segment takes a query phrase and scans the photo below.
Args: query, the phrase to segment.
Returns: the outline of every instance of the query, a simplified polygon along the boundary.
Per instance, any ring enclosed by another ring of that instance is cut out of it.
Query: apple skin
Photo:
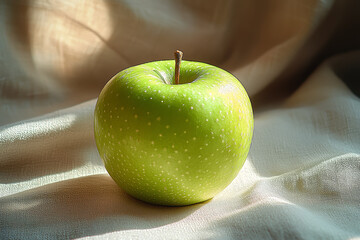
[[[98,150],[108,172],[117,184],[130,195],[143,201],[157,205],[180,206],[202,202],[212,198],[230,184],[237,175],[244,163],[249,150],[253,133],[253,115],[250,100],[244,88],[234,76],[219,68],[200,62],[181,61],[180,84],[174,86],[174,60],[167,60],[147,63],[125,69],[113,77],[106,85],[99,95],[95,110],[95,137]]]

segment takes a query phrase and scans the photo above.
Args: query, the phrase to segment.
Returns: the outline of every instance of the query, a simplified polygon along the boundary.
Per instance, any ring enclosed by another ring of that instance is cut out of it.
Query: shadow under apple
[[[3,235],[0,234],[0,238],[4,238],[38,236],[37,234],[51,238],[57,237],[72,238],[103,234],[109,232],[133,229],[143,229],[160,227],[181,220],[200,208],[204,204],[198,204],[185,207],[173,207],[155,206],[142,202],[131,197],[118,187],[115,183],[108,175],[102,174],[78,178],[50,184],[23,192],[2,198],[0,201],[0,226]]]

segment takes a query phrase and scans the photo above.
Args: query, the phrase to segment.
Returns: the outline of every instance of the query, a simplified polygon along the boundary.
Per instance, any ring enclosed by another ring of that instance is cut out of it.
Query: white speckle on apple
[[[134,118],[137,119],[138,117],[137,113],[136,115],[135,113]]]
[[[157,121],[160,121],[161,119],[160,115],[159,117],[156,118]]]

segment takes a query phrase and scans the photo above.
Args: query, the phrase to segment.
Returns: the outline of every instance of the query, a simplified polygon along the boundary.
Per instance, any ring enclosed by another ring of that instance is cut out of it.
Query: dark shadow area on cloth
[[[1,231],[0,238],[6,239],[16,236],[19,238],[25,238],[31,234],[36,234],[36,229],[39,229],[42,237],[50,239],[56,238],[60,236],[67,239],[96,235],[122,230],[155,228],[179,221],[200,208],[204,204],[198,204],[185,207],[164,207],[151,205],[137,200],[129,196],[119,188],[111,178],[107,175],[92,175],[50,184],[9,196],[0,199],[0,227]]]
[[[354,53],[354,52],[343,55],[346,56],[340,59],[340,61],[335,58],[333,61],[330,61],[330,65],[331,64],[335,74],[341,79],[344,81],[344,82],[353,93],[358,97],[360,97],[360,80],[359,82],[360,76],[360,59],[359,54],[355,54],[360,52],[360,49],[359,51]]]
[[[354,0],[344,0],[340,1],[335,1],[324,20],[320,24],[314,32],[310,35],[308,39],[296,54],[283,73],[278,76],[273,82],[264,89],[251,98],[255,112],[258,109],[266,108],[266,105],[270,105],[281,102],[292,94],[309,76],[322,62],[331,57],[341,53],[348,52],[360,49],[360,19],[358,15],[360,7],[360,1]],[[358,78],[354,80],[357,75],[345,76],[338,75],[349,87],[355,94],[360,95],[360,88]],[[357,92],[353,89],[358,89]]]

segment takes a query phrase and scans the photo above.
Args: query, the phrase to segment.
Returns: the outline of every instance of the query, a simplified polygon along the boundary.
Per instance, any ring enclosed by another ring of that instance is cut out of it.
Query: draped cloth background
[[[116,239],[360,239],[360,50],[360,37],[359,2],[355,0],[292,0],[288,1],[214,0],[203,1],[191,0],[172,1],[158,0],[48,1],[44,0],[22,1],[2,0],[0,7],[0,239],[105,238]],[[95,146],[93,131],[93,114],[96,98],[106,82],[122,69],[145,62],[172,58],[174,49],[184,50],[184,59],[206,62],[228,70],[240,80],[248,91],[254,107],[255,125],[254,136],[248,159],[236,179],[222,192],[212,200],[191,206],[174,208],[153,206],[133,199],[118,188],[107,174]]]

